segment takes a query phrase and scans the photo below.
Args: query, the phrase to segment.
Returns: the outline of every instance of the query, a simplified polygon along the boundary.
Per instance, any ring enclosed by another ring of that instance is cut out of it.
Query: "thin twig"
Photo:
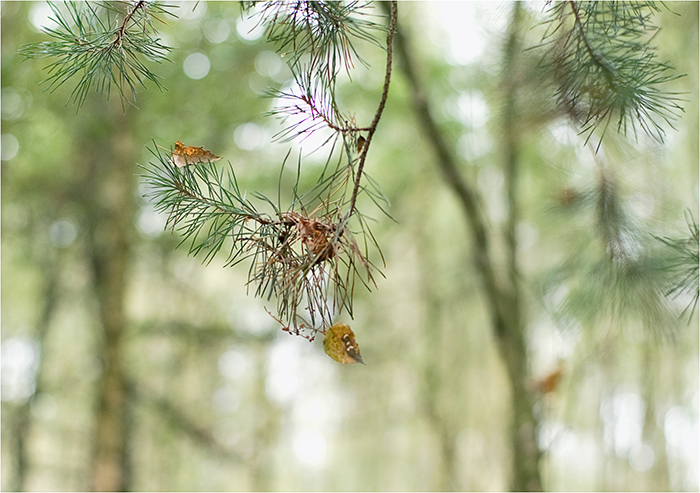
[[[143,7],[147,2],[143,0],[136,2],[136,3],[131,11],[125,16],[124,20],[117,33],[117,35],[113,45],[118,46],[121,42],[121,41],[125,35],[127,25],[137,10]]]
[[[584,30],[582,21],[580,17],[578,8],[575,1],[569,1],[568,4],[571,8],[575,19],[575,24],[577,27],[583,44],[592,60],[603,72],[610,86],[613,87],[614,83],[614,75],[610,69],[597,54],[589,44],[588,39]]]
[[[397,0],[392,0],[389,22],[387,33],[387,53],[385,79],[384,84],[383,91],[379,106],[372,122],[369,128],[361,154],[354,185],[347,217],[349,218],[354,211],[357,198],[360,188],[360,184],[368,150],[373,136],[375,132],[387,101],[392,71],[393,47],[393,38],[396,30],[397,18]]]

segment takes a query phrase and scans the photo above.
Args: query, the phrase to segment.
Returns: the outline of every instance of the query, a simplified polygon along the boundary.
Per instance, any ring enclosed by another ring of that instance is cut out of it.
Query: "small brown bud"
[[[357,140],[356,147],[357,153],[360,153],[362,150],[364,146],[366,141],[364,137],[360,135]]]

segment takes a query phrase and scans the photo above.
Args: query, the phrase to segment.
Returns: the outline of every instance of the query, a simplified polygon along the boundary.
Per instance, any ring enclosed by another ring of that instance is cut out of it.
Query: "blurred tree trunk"
[[[268,399],[265,388],[266,380],[266,356],[269,341],[264,340],[257,342],[254,353],[255,363],[255,380],[252,398],[258,411],[251,430],[254,444],[248,458],[252,491],[274,491],[274,459],[275,445],[278,441],[281,424],[281,417],[277,409]]]
[[[664,386],[660,353],[655,347],[648,345],[643,349],[643,361],[640,386],[642,390],[642,396],[646,405],[644,421],[642,432],[642,444],[653,447],[655,461],[646,473],[649,479],[645,484],[645,489],[652,491],[672,491],[669,475],[669,464],[666,452],[666,438],[662,427],[658,426],[656,422],[658,418],[664,411],[663,397],[660,391]]]
[[[420,298],[424,301],[425,311],[422,319],[424,338],[420,341],[425,355],[419,368],[423,387],[419,393],[421,400],[420,404],[438,442],[437,452],[439,456],[437,462],[440,466],[436,468],[434,491],[459,491],[456,457],[457,437],[458,430],[443,406],[439,404],[445,394],[452,392],[449,383],[455,380],[454,368],[450,359],[446,359],[444,350],[451,344],[441,319],[445,306],[445,301],[440,288],[440,280],[436,274],[440,270],[434,259],[434,250],[430,242],[430,229],[424,218],[417,217],[410,234],[415,238],[420,260],[418,263],[421,292]]]
[[[56,252],[56,248],[46,240],[42,242],[37,242],[36,246],[38,250],[36,256],[43,264],[42,272],[46,275],[42,278],[44,283],[42,296],[43,304],[36,328],[37,338],[41,352],[38,358],[38,366],[36,370],[34,394],[24,403],[18,407],[16,414],[16,424],[14,428],[15,437],[13,442],[15,466],[12,482],[9,489],[13,491],[25,491],[27,487],[27,478],[29,467],[29,453],[27,447],[27,443],[32,424],[31,406],[35,399],[43,390],[42,370],[46,367],[43,363],[45,352],[45,340],[50,327],[51,319],[57,305],[59,296],[60,257]],[[49,228],[43,227],[44,232]]]
[[[487,219],[479,196],[475,188],[463,178],[459,171],[453,150],[455,146],[447,142],[437,126],[423,87],[417,75],[412,53],[401,27],[397,28],[396,40],[398,57],[408,81],[419,121],[436,155],[436,162],[446,182],[456,195],[464,210],[472,237],[475,265],[482,278],[484,292],[499,350],[510,380],[512,418],[511,427],[512,449],[512,466],[511,489],[515,491],[538,491],[542,489],[539,467],[540,452],[536,438],[536,422],[533,414],[534,394],[525,386],[528,372],[527,350],[524,338],[524,322],[521,315],[515,236],[515,226],[518,218],[516,196],[516,173],[518,161],[516,98],[513,65],[518,47],[517,36],[518,19],[522,8],[518,2],[514,2],[512,25],[504,57],[505,65],[504,75],[507,91],[503,115],[506,152],[504,175],[506,180],[509,216],[507,221],[506,242],[508,246],[507,271],[503,282],[497,275],[491,247],[492,239],[487,228]]]
[[[507,323],[496,331],[502,357],[511,383],[511,407],[513,414],[511,426],[511,435],[513,451],[513,469],[512,488],[517,491],[537,491],[542,489],[539,467],[540,452],[536,434],[537,423],[533,415],[535,397],[525,384],[529,370],[526,344],[524,339],[525,323],[521,300],[520,271],[517,252],[516,227],[520,217],[518,202],[518,168],[520,164],[519,135],[518,88],[520,84],[517,61],[521,51],[520,25],[523,12],[522,2],[513,2],[512,11],[503,59],[504,65],[502,85],[504,92],[504,103],[501,121],[504,139],[504,180],[506,187],[508,213],[505,234],[507,250],[507,287],[501,296],[507,304],[501,306]]]
[[[86,177],[81,186],[85,207],[85,216],[88,227],[87,243],[103,336],[101,350],[102,374],[98,384],[98,403],[90,486],[93,491],[128,491],[128,476],[126,472],[128,396],[122,364],[122,336],[125,330],[126,319],[124,302],[129,245],[132,226],[134,165],[135,161],[133,139],[131,133],[131,107],[124,113],[118,99],[114,99],[107,104],[96,103],[109,120],[98,120],[83,134],[83,150],[88,158]]]

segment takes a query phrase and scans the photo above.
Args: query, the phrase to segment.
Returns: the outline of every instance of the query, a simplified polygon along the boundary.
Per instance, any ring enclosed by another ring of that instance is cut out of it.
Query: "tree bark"
[[[103,371],[98,386],[98,405],[90,488],[94,491],[128,491],[127,458],[127,425],[128,395],[122,363],[122,338],[126,325],[126,319],[124,303],[129,244],[131,236],[133,201],[132,196],[135,161],[128,113],[124,114],[121,106],[116,101],[109,104],[110,123],[102,131],[109,133],[105,139],[88,133],[86,145],[90,150],[89,172],[83,185],[88,226],[88,247],[103,334],[101,357]]]
[[[520,25],[523,7],[521,2],[513,2],[512,13],[503,57],[504,65],[502,84],[505,102],[501,119],[504,139],[504,161],[503,165],[507,204],[506,237],[508,281],[507,291],[500,296],[508,303],[501,308],[506,311],[507,323],[503,330],[497,332],[501,354],[507,369],[511,386],[511,396],[513,413],[511,435],[513,451],[513,470],[512,489],[516,491],[538,491],[542,489],[539,467],[540,451],[537,442],[537,423],[533,415],[534,395],[526,386],[526,378],[529,369],[526,344],[524,339],[525,325],[521,302],[520,273],[516,235],[516,227],[520,218],[520,210],[517,202],[518,182],[518,171],[520,160],[518,93],[519,82],[517,61],[520,53]]]
[[[42,245],[36,257],[43,259],[44,284],[42,297],[43,305],[41,313],[36,326],[36,333],[40,348],[40,353],[36,370],[34,394],[17,409],[14,446],[15,466],[13,480],[10,487],[10,491],[25,491],[30,463],[29,453],[27,448],[27,444],[32,424],[31,406],[37,395],[41,394],[44,386],[42,376],[44,368],[45,343],[54,311],[58,302],[60,263],[59,256],[52,245],[46,247]]]
[[[472,238],[474,262],[483,282],[484,292],[500,354],[505,365],[511,386],[511,408],[513,412],[511,426],[512,452],[512,466],[511,489],[515,491],[538,491],[542,489],[539,467],[540,452],[536,438],[536,423],[533,413],[534,395],[526,388],[525,381],[528,370],[526,345],[523,336],[524,326],[519,307],[519,294],[514,232],[517,213],[515,198],[515,171],[517,167],[517,146],[515,140],[515,129],[506,127],[505,132],[511,132],[512,144],[508,151],[506,162],[506,174],[510,173],[511,183],[507,186],[510,212],[507,234],[509,247],[508,273],[505,284],[497,278],[492,257],[486,217],[477,191],[461,176],[453,150],[454,146],[447,143],[434,118],[422,84],[419,79],[407,41],[399,24],[395,37],[397,52],[404,73],[407,77],[419,123],[436,155],[436,163],[447,184],[456,195],[464,211]],[[513,99],[510,111],[515,109]]]

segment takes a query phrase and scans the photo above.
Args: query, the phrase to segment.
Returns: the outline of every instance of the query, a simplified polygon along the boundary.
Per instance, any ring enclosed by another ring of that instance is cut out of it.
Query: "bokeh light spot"
[[[183,72],[190,78],[196,80],[202,79],[209,73],[211,66],[209,59],[204,53],[193,53],[187,57],[183,63]]]

